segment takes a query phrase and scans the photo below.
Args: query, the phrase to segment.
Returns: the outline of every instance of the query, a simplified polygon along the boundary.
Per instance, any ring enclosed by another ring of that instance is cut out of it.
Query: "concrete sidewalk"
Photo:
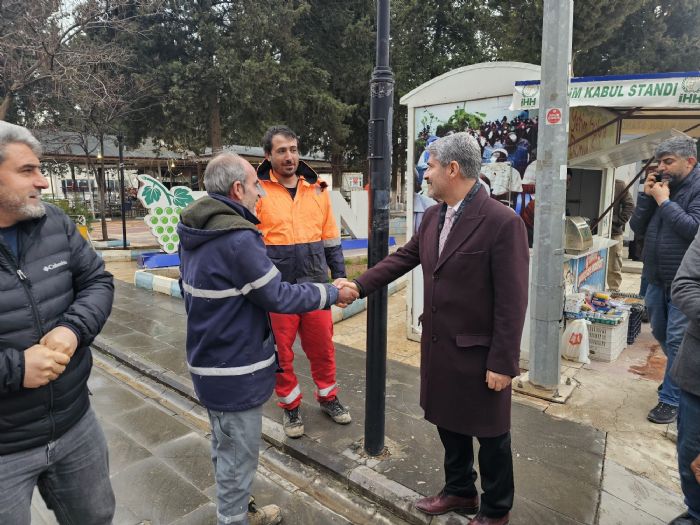
[[[434,426],[424,420],[418,402],[418,371],[414,367],[394,362],[388,365],[386,431],[389,454],[377,459],[363,457],[361,441],[363,436],[365,352],[339,344],[337,348],[338,381],[342,388],[341,399],[352,411],[354,422],[349,426],[338,426],[319,411],[313,397],[313,387],[306,358],[294,362],[305,396],[302,409],[307,434],[299,440],[290,440],[285,437],[280,424],[281,412],[272,399],[265,407],[264,436],[267,441],[292,456],[326,472],[362,495],[370,498],[402,519],[415,524],[431,523],[431,519],[413,508],[412,502],[421,495],[433,494],[443,486],[442,448]],[[606,458],[607,433],[593,427],[551,417],[535,404],[515,402],[513,408],[513,439],[516,485],[516,501],[511,524],[613,524],[663,524],[682,511],[681,497],[631,473],[618,463]],[[184,307],[181,300],[150,292],[116,281],[116,300],[110,320],[94,344],[96,349],[196,401],[185,362],[185,328]],[[464,517],[450,516],[432,519],[432,523],[464,523]]]
[[[145,379],[138,373],[97,354],[89,386],[92,393],[91,402],[107,438],[110,455],[110,473],[117,504],[114,525],[209,525],[216,523],[215,486],[210,456],[210,437],[206,412],[179,398],[171,392],[164,392],[163,387]],[[350,493],[342,484],[330,482],[321,472],[291,458],[269,443],[263,442],[260,451],[260,462],[252,488],[258,504],[276,503],[283,509],[284,523],[288,525],[388,525],[397,523],[396,518],[377,505]],[[47,509],[36,489],[31,510],[32,523],[36,525],[59,525],[53,513]]]

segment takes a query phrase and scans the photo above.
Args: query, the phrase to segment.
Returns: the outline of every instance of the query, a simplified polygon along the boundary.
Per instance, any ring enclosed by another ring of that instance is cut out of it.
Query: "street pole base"
[[[558,387],[554,388],[545,388],[532,383],[529,379],[529,371],[513,379],[513,391],[517,392],[521,394],[557,403],[565,404],[579,383],[574,378],[561,375]]]
[[[343,454],[357,461],[364,462],[368,460],[380,461],[388,459],[392,456],[391,448],[396,449],[396,444],[386,438],[384,439],[390,442],[385,445],[379,453],[380,454],[370,454],[365,448],[365,438],[360,438],[360,439],[352,443],[349,447]]]

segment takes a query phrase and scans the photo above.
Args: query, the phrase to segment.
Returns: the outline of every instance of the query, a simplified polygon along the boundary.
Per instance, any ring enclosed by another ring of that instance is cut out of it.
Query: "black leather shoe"
[[[479,506],[479,499],[478,495],[471,497],[464,497],[445,494],[441,491],[438,495],[422,498],[416,501],[415,506],[421,511],[429,515],[440,515],[452,511],[468,514],[474,514],[478,512]]]
[[[478,513],[475,517],[471,519],[468,525],[508,525],[509,521],[510,513],[500,517],[489,517],[482,514]]]
[[[692,516],[687,512],[686,512],[678,516],[671,521],[668,525],[700,525],[700,521]]]

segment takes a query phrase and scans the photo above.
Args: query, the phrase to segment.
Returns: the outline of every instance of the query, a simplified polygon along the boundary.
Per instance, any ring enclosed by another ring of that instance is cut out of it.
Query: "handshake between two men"
[[[338,290],[338,299],[336,303],[336,306],[344,308],[353,303],[359,296],[359,291],[355,283],[344,278],[338,278],[332,283]]]
[[[78,338],[72,330],[64,326],[57,326],[42,337],[38,343],[24,351],[24,372],[23,387],[28,388],[37,388],[57,379],[64,371],[78,346]]]
[[[78,338],[72,330],[64,326],[58,326],[45,334],[38,343],[30,347],[24,352],[25,368],[23,383],[24,388],[39,388],[58,378],[65,370],[78,346]],[[344,308],[351,304],[360,296],[355,284],[344,279],[338,279],[333,283],[339,290],[337,306]]]

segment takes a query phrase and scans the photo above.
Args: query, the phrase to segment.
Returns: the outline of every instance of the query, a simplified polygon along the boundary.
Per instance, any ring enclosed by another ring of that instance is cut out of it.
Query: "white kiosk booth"
[[[615,177],[630,180],[642,165],[638,162],[652,155],[657,143],[681,131],[696,137],[700,134],[700,72],[606,77],[572,78],[570,92],[569,166],[573,175],[567,192],[567,208],[570,215],[596,219],[613,201]],[[464,121],[465,113],[475,114],[484,122],[520,117],[534,119],[538,108],[540,66],[512,61],[471,65],[448,72],[420,86],[401,98],[400,102],[408,107],[407,196],[414,194],[414,167],[426,138],[459,116]],[[598,225],[591,252],[567,258],[563,271],[568,290],[586,284],[598,289],[604,289],[607,265],[607,249],[614,241],[609,241],[611,218],[609,214]],[[409,339],[420,340],[419,318],[423,303],[421,269],[412,271],[407,300],[407,335]],[[413,199],[407,197],[407,237],[413,233]],[[520,347],[525,358],[529,349],[529,317]]]
[[[401,98],[400,104],[408,106],[407,185],[407,239],[411,237],[413,230],[413,218],[414,170],[418,156],[422,153],[422,145],[416,143],[416,139],[421,136],[436,134],[438,126],[448,121],[450,117],[461,110],[473,114],[479,114],[484,121],[502,119],[505,115],[509,118],[521,112],[508,110],[512,100],[513,87],[516,81],[540,77],[540,67],[532,64],[513,62],[495,62],[466,66],[446,73],[429,81],[413,90]],[[412,271],[409,281],[407,296],[407,338],[420,341],[420,328],[418,319],[422,312],[423,298],[423,283],[421,269],[417,268]]]

